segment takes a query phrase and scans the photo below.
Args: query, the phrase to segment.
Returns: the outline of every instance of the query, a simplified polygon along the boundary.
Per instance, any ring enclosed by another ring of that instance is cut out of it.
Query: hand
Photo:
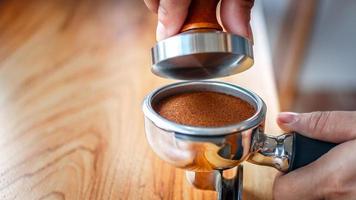
[[[161,40],[171,36],[177,34],[181,28],[186,18],[191,0],[144,0],[148,8],[152,11],[158,14],[158,22],[156,34],[157,40]],[[221,0],[221,12],[220,14],[222,23],[224,27],[228,32],[243,36],[249,38],[252,42],[252,31],[250,25],[250,14],[252,7],[254,3],[254,0]]]
[[[275,180],[273,194],[275,200],[297,200],[301,199],[305,200],[312,199],[355,199],[356,195],[356,112],[350,112],[335,111],[331,112],[318,112],[298,114],[294,113],[281,113],[277,120],[280,127],[287,131],[295,131],[308,137],[316,139],[340,144],[314,162],[306,166],[293,171],[285,175],[278,176]]]

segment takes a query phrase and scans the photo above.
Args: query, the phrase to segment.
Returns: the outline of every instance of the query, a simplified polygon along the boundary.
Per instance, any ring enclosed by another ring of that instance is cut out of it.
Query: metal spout
[[[225,172],[229,170],[221,171],[216,170],[209,172],[200,172],[186,171],[186,175],[188,182],[198,189],[207,190],[212,190],[217,192],[217,200],[242,200],[243,182],[243,166],[239,165],[237,168],[233,168],[234,172],[233,176],[229,178],[224,177]]]

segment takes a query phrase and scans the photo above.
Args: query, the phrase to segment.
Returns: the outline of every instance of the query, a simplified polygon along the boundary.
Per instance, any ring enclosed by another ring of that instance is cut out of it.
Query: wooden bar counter
[[[99,199],[216,199],[215,193],[197,190],[186,183],[184,171],[173,167],[163,162],[152,152],[145,139],[141,103],[145,95],[155,88],[174,81],[158,78],[150,72],[150,47],[154,45],[156,16],[145,8],[143,1],[126,0],[118,1],[103,0],[99,1],[79,0],[0,0],[0,199],[68,199],[72,200]],[[264,99],[268,107],[266,127],[268,132],[279,132],[274,120],[278,110],[278,106],[265,28],[260,5],[254,7],[253,25],[255,34],[255,65],[247,72],[227,78],[223,80],[245,87],[254,91]],[[277,170],[245,163],[244,194],[245,199],[271,199],[272,183]]]

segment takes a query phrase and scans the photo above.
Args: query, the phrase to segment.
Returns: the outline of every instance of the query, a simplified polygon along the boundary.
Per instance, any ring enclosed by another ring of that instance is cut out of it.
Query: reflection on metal
[[[159,42],[152,48],[152,72],[159,76],[184,80],[205,79],[221,77],[230,75],[244,71],[253,65],[253,54],[252,43],[247,39],[243,37],[225,32],[217,31],[210,29],[197,30],[182,33]]]
[[[193,185],[202,189],[217,190],[221,194],[221,187],[217,188],[213,181],[218,181],[216,173],[221,173],[223,170],[230,169],[239,165],[246,160],[256,164],[271,166],[282,171],[286,171],[289,167],[292,151],[293,136],[287,134],[276,137],[270,136],[264,134],[264,124],[266,111],[266,107],[262,99],[255,94],[243,88],[222,82],[208,81],[195,81],[193,82],[180,82],[165,86],[154,91],[145,98],[143,105],[143,109],[145,116],[145,126],[146,136],[151,147],[161,158],[175,166],[192,172],[188,172],[188,178]],[[212,91],[229,94],[240,98],[250,103],[255,108],[256,112],[252,117],[240,123],[228,126],[212,128],[187,126],[179,124],[166,120],[153,110],[153,105],[165,97],[174,94],[192,91]],[[227,184],[227,182],[223,183],[220,180],[220,184]]]

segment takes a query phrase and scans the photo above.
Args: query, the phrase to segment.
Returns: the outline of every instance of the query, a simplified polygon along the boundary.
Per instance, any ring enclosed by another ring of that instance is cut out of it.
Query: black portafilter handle
[[[339,144],[327,142],[306,137],[296,132],[293,132],[293,152],[290,165],[288,169],[288,172],[299,168],[309,164],[321,157],[321,156],[325,154],[334,147],[338,145]]]
[[[292,151],[289,168],[288,167],[287,173],[294,170],[307,165],[311,163],[319,158],[325,154],[339,144],[322,141],[310,138],[302,135],[296,132],[291,132],[293,138],[292,143]],[[235,177],[231,179],[225,179],[223,176],[223,171],[220,171],[217,176],[216,189],[218,193],[218,200],[242,200],[243,178],[243,166],[239,165],[237,169],[237,173]]]
[[[288,167],[287,173],[294,170],[307,165],[311,163],[319,158],[325,154],[339,144],[322,141],[310,138],[302,135],[296,132],[291,132],[293,138],[292,143],[292,151],[289,168]],[[234,178],[230,179],[225,179],[223,176],[223,170],[218,173],[216,185],[216,190],[218,193],[218,200],[242,200],[243,174],[243,166],[239,165],[237,169],[237,174]]]

